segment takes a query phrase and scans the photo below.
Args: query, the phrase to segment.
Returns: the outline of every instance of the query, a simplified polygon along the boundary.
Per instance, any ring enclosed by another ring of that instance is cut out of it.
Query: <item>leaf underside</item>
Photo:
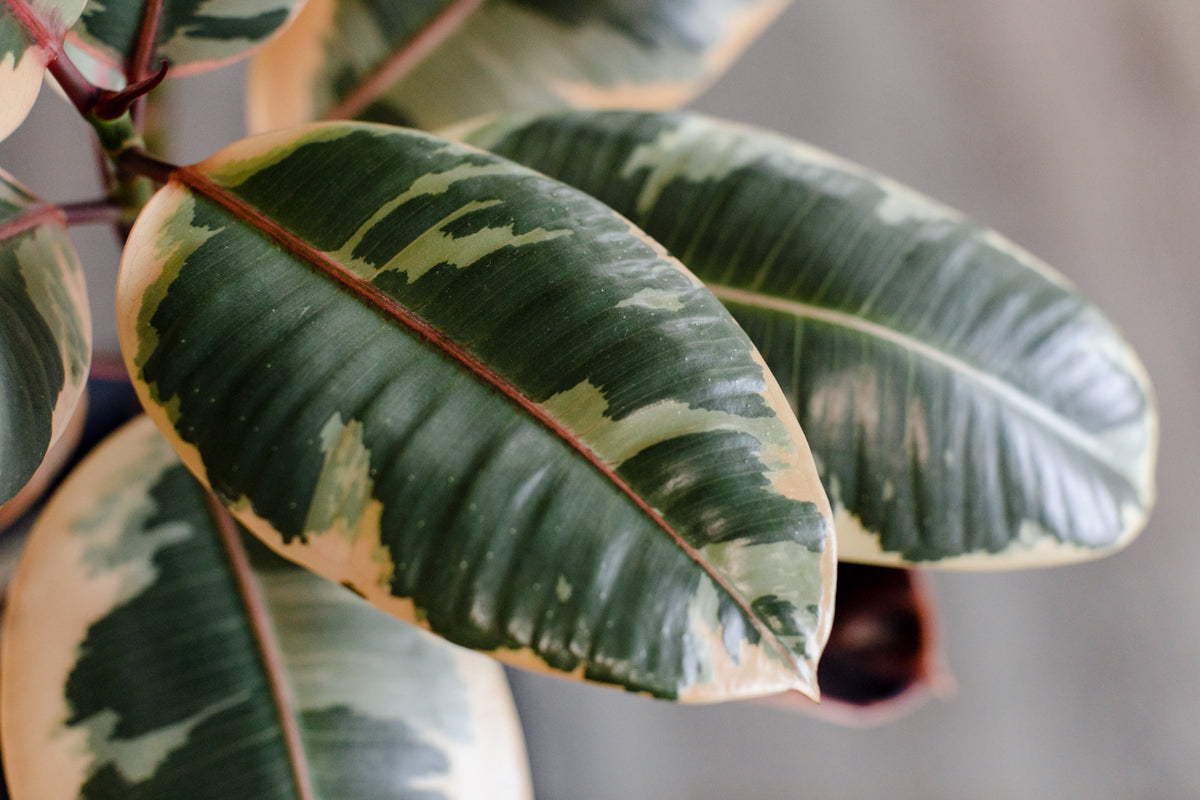
[[[111,438],[70,478],[39,521],[19,571],[5,628],[2,707],[5,765],[13,797],[160,798],[390,798],[529,797],[519,728],[502,671],[495,663],[445,644],[372,608],[350,593],[287,562],[225,524],[150,421],[142,417]],[[282,719],[299,734],[292,748]]]
[[[514,661],[664,696],[708,700],[794,688],[812,693],[812,670],[828,630],[834,556],[826,503],[798,426],[749,341],[711,294],[625,221],[589,197],[503,160],[420,134],[374,125],[323,125],[246,140],[199,165],[181,170],[143,213],[127,248],[118,290],[123,350],[144,402],[187,462],[258,535],[286,555],[452,640]]]
[[[30,480],[52,443],[61,435],[81,394],[90,360],[90,328],[82,271],[67,232],[61,211],[35,198],[0,171],[0,504],[10,499]]]
[[[713,81],[790,0],[657,0],[634,4],[597,0],[495,0],[486,3],[438,0],[398,4],[381,0],[310,0],[297,23],[255,59],[249,85],[248,107],[251,130],[260,131],[322,118],[354,118],[429,128],[484,113],[506,110],[569,107],[667,108],[682,105]]]
[[[720,297],[758,346],[787,394],[811,445],[835,510],[840,558],[891,563],[910,561],[987,568],[1091,558],[1122,546],[1138,532],[1152,503],[1156,423],[1150,387],[1138,360],[1108,321],[1044,264],[997,235],[894,182],[786,138],[689,114],[578,113],[520,117],[465,127],[454,134],[574,185],[624,213],[673,252]]]

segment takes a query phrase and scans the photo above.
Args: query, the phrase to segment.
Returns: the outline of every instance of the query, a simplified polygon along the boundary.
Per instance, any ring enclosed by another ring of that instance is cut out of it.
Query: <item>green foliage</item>
[[[40,201],[0,171],[0,505],[11,499],[32,477],[54,441],[63,433],[73,408],[82,393],[90,358],[90,325],[81,269],[59,210]]]
[[[205,796],[275,798],[312,796],[347,798],[409,797],[419,790],[430,799],[477,794],[483,781],[494,798],[525,797],[529,789],[524,764],[510,757],[521,750],[520,737],[500,668],[488,659],[446,645],[410,626],[398,625],[357,597],[281,559],[243,533],[212,504],[150,422],[143,417],[118,432],[76,470],[43,514],[27,548],[7,619],[4,692],[6,712],[5,763],[13,796],[182,798],[201,785]],[[74,750],[82,741],[91,759],[80,764]],[[46,670],[21,669],[28,662],[53,665]],[[487,778],[459,766],[473,763]],[[47,606],[56,611],[47,627]]]
[[[551,668],[664,696],[713,699],[794,688],[810,693],[830,608],[823,576],[834,568],[827,506],[795,420],[740,328],[694,278],[597,200],[509,162],[412,131],[342,123],[258,136],[185,169],[148,205],[131,235],[117,295],[128,364],[148,409],[181,451],[196,453],[201,478],[259,535],[295,559],[457,642],[507,657],[526,648]],[[156,259],[162,240],[189,244]]]
[[[342,586],[396,616],[510,662],[676,700],[711,701],[795,690],[816,698],[817,663],[828,641],[835,699],[863,705],[931,679],[923,603],[913,585],[856,572],[852,624],[871,631],[872,597],[920,636],[900,673],[856,656],[884,652],[858,635],[831,636],[837,553],[864,561],[1002,567],[1106,555],[1136,536],[1152,503],[1157,420],[1142,366],[1109,323],[1054,272],[1011,243],[889,180],[783,137],[672,111],[716,77],[787,0],[497,0],[234,2],[95,0],[89,5],[0,0],[0,136],[25,118],[45,66],[100,139],[105,198],[78,206],[50,206],[0,173],[0,504],[25,486],[77,406],[90,360],[90,329],[81,273],[63,223],[105,218],[127,237],[118,289],[121,350],[148,417],[113,438],[68,480],[40,522],[11,597],[0,682],[5,760],[15,797],[496,797],[499,784],[529,792],[519,737],[499,674],[368,608]],[[145,150],[142,102],[160,58],[176,73],[214,68],[263,46],[250,70],[248,119],[261,132],[196,165],[176,167]],[[458,123],[441,135],[366,123],[300,124],[342,118],[425,127]]]
[[[1122,546],[1142,528],[1152,497],[1155,417],[1145,370],[1114,328],[1050,268],[999,235],[887,179],[783,137],[692,115],[584,112],[488,122],[454,131],[466,140],[581,188],[623,213],[680,257],[728,307],[754,341],[783,386],[811,445],[837,517],[841,558],[894,564],[897,559],[958,565],[1004,562],[1053,563],[1102,555]]]

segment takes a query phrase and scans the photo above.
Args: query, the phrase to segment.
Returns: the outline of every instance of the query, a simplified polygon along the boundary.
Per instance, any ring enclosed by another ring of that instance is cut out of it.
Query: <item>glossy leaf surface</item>
[[[455,641],[513,661],[670,697],[707,700],[793,688],[813,692],[813,668],[828,630],[834,566],[828,508],[799,427],[751,343],[709,291],[627,222],[587,195],[501,159],[411,131],[359,124],[321,125],[249,139],[196,166],[180,170],[144,211],[129,241],[118,287],[122,348],[146,405],[187,462],[252,529],[284,554]]]
[[[835,510],[841,558],[892,563],[904,560],[979,567],[1052,563],[1101,555],[1127,543],[1140,530],[1152,501],[1156,422],[1150,388],[1139,361],[1107,320],[1047,266],[996,234],[883,177],[783,137],[690,115],[578,114],[487,124],[466,139],[578,186],[630,217],[681,259],[721,298],[757,344],[787,393],[810,442]]]
[[[0,171],[0,504],[10,499],[30,480],[50,447],[65,428],[84,388],[90,356],[90,323],[81,267],[69,238],[61,210],[38,200]]]
[[[399,4],[385,0],[311,0],[296,24],[257,57],[252,67],[248,103],[251,130],[261,131],[322,118],[350,118],[431,127],[493,111],[566,107],[671,108],[687,102],[726,69],[756,35],[786,6],[789,0],[653,0],[635,3],[594,0],[426,0]]]
[[[87,53],[93,63],[86,71],[89,76],[101,74],[105,68],[127,74],[127,66],[137,55],[142,28],[148,24],[155,28],[154,45],[147,60],[150,72],[156,71],[161,58],[169,62],[172,75],[191,74],[211,70],[248,55],[281,30],[299,9],[305,0],[260,0],[250,3],[240,0],[162,0],[157,24],[146,19],[147,0],[105,0],[90,3],[70,32],[69,42]]]
[[[153,425],[144,416],[110,438],[67,480],[35,528],[11,595],[3,647],[3,746],[10,790],[15,800],[73,798],[270,800],[288,798],[529,798],[521,735],[502,670],[493,661],[451,646],[375,610],[351,593],[283,560],[237,528],[187,472]]]
[[[45,67],[61,46],[66,30],[79,16],[84,6],[84,0],[0,0],[0,139],[5,138],[22,123],[38,96]]]

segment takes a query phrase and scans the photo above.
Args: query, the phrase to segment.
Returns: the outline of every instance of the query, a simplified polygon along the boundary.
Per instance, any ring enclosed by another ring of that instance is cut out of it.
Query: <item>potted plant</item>
[[[1111,325],[1045,265],[1001,237],[871,171],[774,134],[671,109],[686,101],[783,7],[780,2],[672,3],[434,2],[403,7],[351,0],[188,8],[173,3],[39,4],[5,0],[0,41],[12,42],[0,84],[7,130],[19,124],[43,65],[95,132],[108,192],[95,202],[54,207],[5,177],[0,236],[12,313],[4,315],[0,479],[7,501],[32,477],[84,389],[90,352],[86,300],[64,223],[107,220],[127,235],[117,295],[125,367],[147,414],[107,442],[63,485],[38,524],[10,599],[0,685],[6,766],[15,796],[391,796],[411,784],[451,796],[527,791],[515,725],[495,672],[371,611],[352,596],[500,660],[676,700],[707,702],[788,693],[817,699],[821,650],[853,655],[856,637],[831,635],[838,558],[884,565],[1013,566],[1103,556],[1139,531],[1151,503],[1156,421],[1145,372]],[[247,95],[253,136],[189,167],[168,163],[147,146],[156,85],[164,76],[218,66],[279,35],[256,54]],[[922,649],[888,688],[865,693],[842,658],[842,702],[868,703],[901,691],[934,670]],[[904,581],[887,602],[920,620],[920,592]]]

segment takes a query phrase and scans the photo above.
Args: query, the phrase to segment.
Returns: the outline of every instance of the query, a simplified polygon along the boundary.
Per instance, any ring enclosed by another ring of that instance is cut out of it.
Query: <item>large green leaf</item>
[[[127,67],[137,54],[143,26],[154,25],[153,47],[148,55],[147,65],[153,72],[161,58],[169,61],[172,75],[191,74],[211,70],[246,56],[281,30],[298,11],[305,0],[161,0],[157,25],[146,16],[147,9],[153,7],[155,0],[105,0],[90,3],[70,32],[68,43],[85,52],[86,73],[89,77],[102,74],[105,69],[127,74]]]
[[[59,50],[68,27],[78,18],[86,0],[0,0],[0,139],[5,138],[20,125],[32,107],[39,92],[45,67]]]
[[[1014,563],[1049,563],[1101,555],[1127,543],[1141,527],[1152,502],[1156,417],[1144,369],[1113,327],[1058,275],[1004,238],[885,178],[783,137],[687,114],[576,113],[483,124],[466,139],[580,187],[624,213],[682,259],[722,299],[759,347],[787,393],[810,442],[835,510],[841,558],[870,561],[939,561],[948,566],[1003,566]]]
[[[373,602],[470,647],[496,651],[503,658],[670,697],[705,700],[791,688],[813,692],[813,668],[828,630],[835,563],[828,507],[800,429],[753,346],[716,299],[653,242],[593,198],[502,159],[416,132],[361,124],[331,124],[280,132],[240,142],[198,166],[180,169],[144,211],[129,239],[118,288],[122,348],[146,405],[190,466],[268,543],[334,580],[351,584]]]
[[[90,359],[90,321],[82,271],[66,230],[62,211],[37,199],[0,170],[0,504],[10,499],[29,481],[52,444],[65,429],[83,389]]]
[[[72,475],[38,522],[16,578],[4,631],[2,690],[3,750],[10,791],[16,800],[62,798],[270,800],[274,798],[422,798],[517,798],[531,795],[520,732],[502,671],[493,661],[448,645],[372,608],[353,594],[279,558],[245,534],[187,473],[153,425],[144,416],[110,438]]]
[[[260,131],[322,118],[355,118],[430,127],[493,111],[565,107],[669,108],[686,103],[726,69],[756,35],[788,4],[789,0],[651,0],[639,3],[603,0],[428,0],[400,4],[386,0],[311,0],[298,22],[254,60],[249,88],[248,108],[251,129]]]

